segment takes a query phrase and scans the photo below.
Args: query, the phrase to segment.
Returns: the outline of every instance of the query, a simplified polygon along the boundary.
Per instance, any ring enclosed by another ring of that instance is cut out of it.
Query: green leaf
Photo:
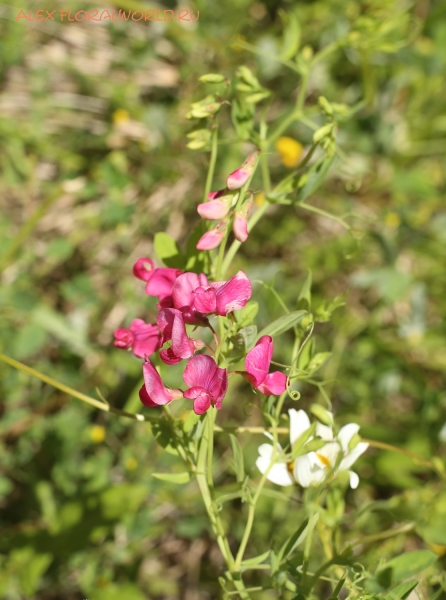
[[[298,302],[305,301],[309,310],[311,307],[311,297],[312,275],[312,271],[308,269],[308,273],[300,292],[298,298]]]
[[[136,511],[148,495],[148,488],[144,485],[126,483],[111,487],[103,491],[100,496],[103,516],[107,519],[120,519],[122,515],[132,513]]]
[[[196,228],[192,232],[187,242],[185,260],[185,270],[190,272],[201,273],[206,271],[207,263],[208,259],[207,252],[200,251],[195,247],[199,240],[205,232],[204,222],[200,221]]]
[[[19,579],[22,590],[27,597],[33,596],[37,590],[39,581],[49,566],[53,559],[52,555],[48,553],[38,554],[33,556],[19,572]]]
[[[384,600],[405,600],[418,584],[418,580],[410,580],[399,585],[392,590],[386,595]]]
[[[403,579],[414,575],[422,571],[432,565],[439,558],[435,553],[428,550],[417,550],[415,551],[409,552],[396,557],[388,561],[383,568],[392,568],[393,580]]]
[[[200,419],[200,415],[197,415],[194,411],[190,411],[184,423],[183,428],[183,429],[185,433],[189,433]]]
[[[152,476],[158,479],[172,483],[177,484],[184,484],[190,481],[190,472],[182,472],[180,473],[152,473]]]
[[[230,439],[234,460],[234,465],[236,477],[238,483],[243,483],[245,478],[244,462],[243,453],[239,443],[236,437],[232,434],[230,434]]]
[[[242,564],[244,566],[254,566],[263,563],[268,557],[270,553],[270,549],[264,553],[258,556],[243,561]]]
[[[299,181],[299,185],[304,181],[297,194],[297,202],[303,202],[317,190],[324,180],[334,160],[335,155],[329,157],[326,156],[313,165],[303,177]]]
[[[303,450],[304,446],[309,439],[314,434],[316,427],[316,423],[313,423],[306,431],[302,433],[298,439],[294,443],[292,449],[292,458],[294,459],[298,456],[307,452],[307,449]]]
[[[166,267],[171,267],[180,269],[184,268],[185,260],[183,255],[175,240],[165,232],[159,232],[155,235],[154,242],[155,251],[158,257]]]
[[[301,524],[295,532],[287,539],[281,548],[278,554],[278,559],[280,563],[287,559],[294,551],[305,539],[308,533],[308,518],[306,518]]]
[[[240,327],[244,327],[248,325],[253,321],[257,314],[259,309],[259,304],[255,301],[249,301],[243,309],[234,313],[237,321]]]
[[[271,323],[259,332],[257,339],[265,335],[276,336],[282,334],[296,325],[301,322],[304,317],[308,315],[308,312],[304,310],[301,310],[292,312],[277,319]]]

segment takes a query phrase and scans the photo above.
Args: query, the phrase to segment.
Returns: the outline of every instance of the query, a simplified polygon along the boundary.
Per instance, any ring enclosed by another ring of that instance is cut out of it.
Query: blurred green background
[[[315,340],[317,351],[333,350],[334,356],[324,368],[324,378],[336,380],[329,389],[338,422],[358,421],[363,436],[444,460],[446,453],[446,208],[445,204],[446,96],[446,3],[439,1],[266,1],[236,0],[172,2],[147,6],[130,0],[107,8],[155,7],[201,11],[197,22],[16,22],[19,10],[79,10],[98,7],[85,1],[0,4],[0,351],[96,398],[95,387],[116,407],[140,411],[141,361],[113,347],[113,331],[139,317],[149,322],[156,316],[155,304],[131,275],[132,264],[141,256],[154,257],[153,235],[165,230],[182,245],[199,219],[195,209],[202,196],[209,154],[186,149],[189,104],[204,95],[198,76],[217,71],[230,78],[245,63],[274,95],[269,114],[278,115],[296,98],[297,76],[272,59],[281,47],[283,27],[279,9],[296,12],[302,28],[302,44],[317,50],[358,27],[384,29],[391,47],[346,48],[336,52],[312,72],[306,106],[315,105],[320,94],[333,102],[354,104],[366,96],[368,104],[339,130],[338,141],[343,154],[311,202],[337,216],[353,212],[354,236],[334,220],[287,206],[272,207],[238,255],[234,269],[243,267],[252,278],[272,283],[292,308],[309,269],[313,275],[313,306],[322,311],[335,297],[345,294],[345,305],[335,311],[331,322],[317,326]],[[156,444],[149,426],[101,413],[2,363],[0,367],[0,596],[8,600],[120,600],[217,598],[223,562],[212,539],[196,485],[174,486],[150,477],[153,472],[179,469],[178,460]],[[380,558],[419,548],[433,548],[440,560],[425,575],[420,591],[425,598],[446,586],[441,567],[446,548],[446,496],[435,476],[403,455],[371,449],[356,465],[361,479],[359,490],[347,494],[346,538],[353,539],[414,519],[417,531],[365,549],[370,570]],[[264,540],[283,540],[289,528],[299,522],[299,503],[265,496],[260,503],[249,555],[263,551]],[[239,384],[226,399],[219,421],[262,424],[248,385]],[[224,134],[216,172],[216,190],[249,149],[237,140],[228,115],[222,117]],[[255,284],[260,326],[281,315],[281,307],[267,288]],[[225,472],[230,461],[228,438],[217,437],[221,486],[232,480]],[[240,503],[232,502],[224,516],[234,540],[240,536]],[[245,435],[242,440],[252,477],[259,437]],[[284,132],[308,148],[312,132],[297,124]],[[293,340],[283,335],[274,359],[288,364]],[[299,407],[306,408],[318,397],[316,388],[303,387]],[[276,180],[288,171],[274,151],[269,158]],[[264,53],[256,56],[233,44],[241,36]],[[361,516],[360,509],[372,501],[374,508]],[[275,599],[274,591],[257,597]]]

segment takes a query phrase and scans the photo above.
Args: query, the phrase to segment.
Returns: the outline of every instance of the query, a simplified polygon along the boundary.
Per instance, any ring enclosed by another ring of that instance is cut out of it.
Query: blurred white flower
[[[368,444],[364,442],[358,442],[352,449],[348,448],[352,440],[359,430],[359,425],[352,423],[346,425],[340,429],[338,435],[334,438],[332,428],[317,422],[315,432],[316,436],[327,442],[322,447],[315,451],[311,451],[298,457],[293,461],[289,462],[283,459],[277,460],[268,472],[267,479],[278,485],[285,486],[297,483],[303,487],[308,487],[320,484],[325,478],[330,470],[334,469],[333,478],[339,471],[348,471],[350,478],[350,486],[354,489],[359,485],[359,476],[349,469],[362,453],[368,448]],[[292,447],[295,443],[311,426],[308,415],[302,410],[289,409],[290,423],[290,443]],[[273,455],[273,445],[265,443],[259,447],[259,456],[256,462],[256,466],[263,475],[270,466]],[[282,449],[278,443],[277,455],[282,454]],[[303,447],[313,439],[312,435],[305,443]],[[265,433],[268,437],[272,437],[269,433]]]

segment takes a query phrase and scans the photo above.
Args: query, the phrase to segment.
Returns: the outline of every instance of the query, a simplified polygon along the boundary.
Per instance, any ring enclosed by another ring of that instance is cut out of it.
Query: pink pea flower
[[[250,281],[242,269],[227,282],[215,282],[207,286],[198,287],[194,292],[194,307],[197,312],[205,315],[214,313],[221,316],[225,316],[232,311],[241,309],[245,306],[252,294],[252,287]]]
[[[219,246],[223,239],[225,235],[226,223],[224,223],[224,227],[221,222],[217,227],[206,232],[200,239],[196,245],[197,250],[211,250]]]
[[[144,383],[139,392],[140,399],[143,404],[149,407],[153,407],[167,404],[173,400],[184,397],[181,390],[165,387],[159,375],[151,361],[147,360],[143,365],[143,371]]]
[[[190,339],[187,335],[182,312],[176,309],[168,308],[160,311],[157,317],[157,323],[162,333],[162,345],[167,341],[172,341],[171,347],[165,350],[160,350],[160,356],[164,363],[169,364],[174,364],[179,362],[184,359],[192,357],[197,350],[204,347],[204,343],[200,340],[196,340]]]
[[[152,354],[161,347],[161,337],[159,329],[156,325],[146,323],[140,319],[135,319],[130,326],[130,328],[118,328],[114,333],[115,338],[114,343],[116,347],[125,349],[132,348],[133,354],[139,358],[143,358]]]
[[[167,306],[171,305],[170,298],[173,285],[177,277],[183,273],[180,269],[170,268],[155,268],[153,261],[147,258],[138,259],[133,268],[134,275],[140,279],[147,282],[145,291],[150,296],[158,296],[162,306]]]
[[[269,370],[273,352],[273,339],[269,336],[262,336],[258,341],[254,348],[248,352],[245,361],[245,366],[246,370],[245,377],[251,384],[263,394],[268,395],[280,395],[286,390],[287,378],[284,374],[278,371],[269,373]]]
[[[211,406],[215,406],[219,411],[221,407],[223,399],[226,393],[228,385],[228,378],[226,370],[218,367],[214,359],[207,355],[197,355],[190,359],[183,374],[183,378],[189,389],[184,392],[183,397],[194,400],[194,412],[200,415],[205,413]]]
[[[248,237],[248,216],[252,208],[253,204],[250,199],[242,208],[235,213],[233,223],[233,230],[235,238],[240,242],[245,242]]]
[[[203,318],[195,313],[194,306],[194,290],[201,286],[209,286],[207,278],[204,274],[198,274],[190,272],[186,272],[178,276],[172,288],[172,294],[173,306],[183,313],[184,322],[191,324],[203,323]]]
[[[210,220],[219,220],[224,218],[229,212],[234,196],[233,194],[227,194],[227,190],[225,189],[214,192],[211,192],[207,195],[208,201],[197,206],[197,211],[201,217]]]
[[[244,186],[246,182],[250,179],[257,165],[260,150],[256,150],[256,151],[248,156],[240,168],[239,168],[230,174],[227,179],[227,188],[230,190],[234,190],[239,189]]]

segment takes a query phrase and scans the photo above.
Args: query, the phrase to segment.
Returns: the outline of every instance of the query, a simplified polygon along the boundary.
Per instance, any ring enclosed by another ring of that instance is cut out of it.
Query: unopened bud
[[[199,78],[199,81],[205,83],[211,83],[216,84],[224,82],[225,80],[224,76],[219,74],[205,74]]]
[[[259,157],[260,150],[256,150],[256,151],[249,155],[244,162],[241,167],[236,170],[229,175],[227,179],[227,188],[231,190],[239,189],[245,185],[251,177],[257,165]]]

